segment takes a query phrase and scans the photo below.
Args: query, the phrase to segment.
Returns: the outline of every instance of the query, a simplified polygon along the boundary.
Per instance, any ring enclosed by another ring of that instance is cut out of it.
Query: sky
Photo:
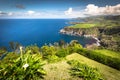
[[[69,18],[84,17],[88,16],[105,15],[119,15],[120,13],[120,0],[0,0],[0,18]]]

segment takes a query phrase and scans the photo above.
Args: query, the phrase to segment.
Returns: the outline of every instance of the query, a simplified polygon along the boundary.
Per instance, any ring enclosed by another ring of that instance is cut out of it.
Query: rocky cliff
[[[99,33],[99,29],[97,27],[89,28],[74,28],[66,27],[60,30],[60,32],[61,34],[65,34],[70,35],[79,36],[92,37],[98,37]]]

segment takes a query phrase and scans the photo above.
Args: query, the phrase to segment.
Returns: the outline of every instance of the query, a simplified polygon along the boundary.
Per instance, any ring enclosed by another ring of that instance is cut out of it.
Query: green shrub
[[[25,51],[32,50],[30,51],[34,54],[40,53],[40,48],[38,46],[34,45],[32,46],[27,46],[25,49]]]
[[[0,66],[0,80],[37,80],[43,78],[46,73],[43,69],[42,67],[44,64],[42,60],[41,59],[41,55],[39,54],[30,54],[31,52],[31,50],[29,50],[25,53],[23,55],[21,51],[21,56],[20,56],[16,59],[12,60],[12,61],[11,63],[7,63],[7,65],[5,66]]]
[[[13,60],[17,59],[19,56],[18,54],[12,52],[8,52],[4,57],[1,61],[0,59],[1,63],[0,61],[0,67],[2,67],[3,65],[3,67],[8,65],[9,64],[13,64]]]
[[[49,55],[46,57],[48,62],[51,63],[57,62],[61,60],[58,56],[54,55]]]
[[[55,55],[56,54],[56,50],[54,46],[49,46],[45,45],[47,46],[42,46],[41,49],[43,56],[45,57],[49,55]]]
[[[70,53],[72,53],[76,52],[80,49],[83,48],[81,44],[78,44],[80,43],[76,40],[72,40],[69,44],[68,48],[69,48]]]
[[[0,58],[4,53],[8,52],[5,50],[0,48]]]
[[[120,70],[120,59],[111,57],[112,56],[107,56],[103,54],[101,54],[97,52],[91,50],[83,49],[79,49],[78,53],[89,58],[97,61],[104,64],[114,68]]]
[[[56,54],[58,57],[64,57],[70,54],[69,49],[65,48],[61,49],[59,49]]]
[[[84,64],[81,63],[75,60],[70,60],[69,62],[68,60],[68,64],[69,64],[73,67],[70,69],[70,73],[72,76],[76,76],[84,79],[85,80],[104,80],[99,72],[96,68],[89,67],[88,65]]]

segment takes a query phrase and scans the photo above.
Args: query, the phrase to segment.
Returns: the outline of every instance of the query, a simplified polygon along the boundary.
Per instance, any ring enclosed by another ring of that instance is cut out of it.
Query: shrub
[[[120,70],[120,59],[114,58],[110,57],[112,56],[107,56],[103,54],[101,54],[97,52],[91,50],[83,49],[79,49],[78,53],[89,58],[97,61],[104,64],[114,68]]]
[[[40,48],[38,46],[34,45],[32,46],[25,47],[27,48],[25,49],[26,51],[31,50],[32,53],[35,54],[40,53]]]
[[[70,69],[70,73],[72,76],[76,76],[84,79],[85,80],[104,80],[99,72],[96,68],[89,67],[88,65],[84,64],[81,63],[75,60],[70,60],[72,61],[68,61],[68,65],[69,64],[73,67]]]
[[[70,54],[69,51],[69,49],[65,48],[61,49],[59,49],[56,54],[58,57],[64,57]]]
[[[71,53],[78,52],[79,49],[83,48],[81,44],[79,44],[77,40],[72,40],[69,45],[68,47],[70,52]]]
[[[25,53],[23,55],[21,51],[21,56],[20,56],[16,59],[11,61],[13,62],[9,63],[5,66],[0,66],[0,80],[37,80],[43,78],[46,73],[43,69],[42,67],[44,64],[42,60],[41,61],[41,56],[38,54],[29,54],[32,52],[29,50]]]
[[[56,54],[56,50],[54,46],[42,46],[41,49],[43,56],[45,57],[49,55],[55,55]]]
[[[57,62],[61,60],[58,56],[54,55],[50,55],[46,57],[48,62],[51,63]]]

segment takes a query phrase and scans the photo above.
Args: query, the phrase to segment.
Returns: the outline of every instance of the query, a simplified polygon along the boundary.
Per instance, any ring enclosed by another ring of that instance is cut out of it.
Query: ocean
[[[61,40],[65,40],[64,41],[69,43],[72,40],[77,40],[79,41],[81,45],[86,46],[84,45],[89,44],[93,42],[94,40],[92,38],[88,38],[82,37],[72,36],[64,35],[59,33],[59,30],[70,25],[69,22],[72,20],[66,19],[0,19],[0,47],[4,46],[8,48],[9,48],[9,42],[13,41],[14,42],[18,42],[22,45],[24,46],[33,45],[35,44],[39,46],[40,47],[46,44],[57,42]]]

